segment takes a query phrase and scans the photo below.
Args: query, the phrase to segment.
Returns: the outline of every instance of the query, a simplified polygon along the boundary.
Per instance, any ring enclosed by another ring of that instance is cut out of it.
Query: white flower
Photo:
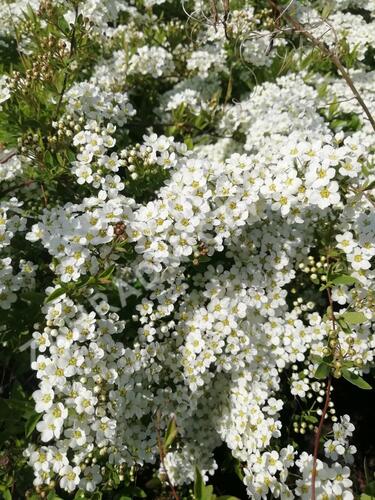
[[[80,481],[80,477],[81,469],[77,466],[73,467],[69,465],[65,465],[60,469],[59,474],[61,478],[59,483],[61,488],[69,492],[71,492],[75,490]]]
[[[324,209],[331,205],[335,205],[340,202],[339,185],[336,181],[333,181],[328,184],[318,188],[313,188],[308,191],[309,200],[311,203],[319,206],[319,208]]]

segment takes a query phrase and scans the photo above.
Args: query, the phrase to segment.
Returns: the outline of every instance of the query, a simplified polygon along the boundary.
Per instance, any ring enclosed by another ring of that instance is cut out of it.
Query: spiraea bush
[[[0,312],[1,316],[0,491],[4,499],[174,499],[186,500],[295,498],[329,500],[369,499],[375,494],[373,449],[356,447],[356,425],[371,428],[366,406],[370,405],[374,365],[375,145],[375,7],[374,0],[286,2],[243,0],[0,0]],[[337,392],[349,394],[338,411]]]

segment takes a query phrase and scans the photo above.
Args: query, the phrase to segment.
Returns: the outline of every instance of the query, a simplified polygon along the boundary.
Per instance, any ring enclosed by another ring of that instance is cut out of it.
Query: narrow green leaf
[[[99,279],[108,279],[112,274],[115,268],[115,263],[108,268],[101,272],[98,276]]]
[[[327,378],[330,372],[330,366],[326,363],[325,362],[321,362],[315,372],[314,377],[318,379],[323,379]]]
[[[213,486],[211,485],[206,486],[204,482],[201,474],[198,468],[199,467],[195,467],[195,471],[194,494],[194,499],[197,500],[213,500],[217,497],[213,493]]]
[[[342,374],[345,379],[354,385],[362,389],[367,390],[371,390],[372,386],[366,382],[363,378],[356,374],[350,371],[346,368],[342,368]]]
[[[205,484],[204,484],[202,476],[198,467],[195,467],[195,473],[194,492],[194,496],[195,500],[203,500],[203,493]]]
[[[65,293],[66,293],[66,290],[64,288],[60,287],[55,290],[45,299],[45,303],[48,303],[54,300]]]
[[[375,188],[375,181],[372,181],[370,184],[365,187],[362,191],[364,191],[371,190]]]
[[[164,446],[166,450],[172,445],[177,435],[177,429],[176,422],[175,418],[172,418],[169,423],[166,432],[164,439]]]
[[[40,419],[41,419],[42,415],[41,413],[36,413],[36,412],[30,416],[27,421],[25,425],[25,436],[27,439],[31,435]]]
[[[216,499],[216,495],[213,494],[213,486],[211,485],[206,485],[204,491],[204,500],[214,500]]]

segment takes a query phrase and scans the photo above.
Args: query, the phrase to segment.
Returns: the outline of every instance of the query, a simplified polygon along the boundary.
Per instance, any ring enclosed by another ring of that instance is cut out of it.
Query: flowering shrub
[[[336,391],[353,385],[371,394],[375,351],[374,323],[375,183],[374,4],[367,0],[293,3],[230,1],[98,0],[0,0],[0,49],[2,56],[0,83],[0,252],[0,303],[3,376],[0,418],[0,490],[4,498],[85,498],[264,499],[268,498],[335,499],[371,498],[375,491],[368,452],[353,445],[356,431],[351,419],[352,401],[341,414],[336,408]]]

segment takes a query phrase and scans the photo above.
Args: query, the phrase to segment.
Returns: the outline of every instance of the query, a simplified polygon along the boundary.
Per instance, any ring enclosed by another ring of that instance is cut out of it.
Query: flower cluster
[[[4,200],[0,202],[0,307],[9,311],[19,298],[16,292],[36,288],[46,302],[37,304],[40,317],[29,326],[37,356],[31,367],[35,373],[34,399],[38,440],[30,444],[24,454],[34,471],[37,493],[58,486],[70,494],[79,489],[93,493],[109,480],[107,472],[149,466],[170,486],[180,488],[193,482],[197,467],[207,482],[221,466],[215,450],[223,444],[239,466],[248,498],[311,498],[313,488],[318,499],[354,499],[349,467],[357,449],[348,443],[355,429],[348,415],[336,415],[334,380],[342,376],[363,386],[375,359],[374,307],[375,251],[374,180],[375,139],[370,124],[342,80],[322,63],[320,73],[305,69],[312,52],[302,45],[300,53],[273,31],[275,19],[255,2],[244,2],[231,13],[218,11],[211,23],[200,0],[193,3],[197,34],[194,42],[181,19],[187,13],[159,0],[130,3],[120,0],[32,3],[31,7],[59,12],[62,26],[70,36],[69,71],[82,66],[82,73],[47,86],[41,102],[37,101],[41,86],[30,97],[11,86],[10,76],[0,76],[0,102],[6,112],[15,105],[22,118],[11,123],[21,129],[16,150],[12,133],[0,156],[0,180],[5,181]],[[359,57],[352,77],[370,108],[374,110],[373,67],[367,51],[373,42],[371,4],[358,0],[359,11],[348,12],[348,1],[333,1],[332,25]],[[317,461],[301,436],[317,427],[321,418],[329,429]],[[318,1],[290,11],[308,27],[321,13]],[[177,428],[177,439],[163,448],[161,437],[172,420]],[[101,54],[84,59],[79,43],[96,46]],[[12,181],[21,177],[35,189],[20,189],[20,201],[12,196],[18,188]],[[36,101],[35,120],[23,119]],[[39,256],[41,271],[30,261],[27,255]],[[325,391],[332,400],[322,409]],[[284,69],[284,55],[290,59],[290,68]],[[11,9],[16,12],[21,2],[13,2]]]

